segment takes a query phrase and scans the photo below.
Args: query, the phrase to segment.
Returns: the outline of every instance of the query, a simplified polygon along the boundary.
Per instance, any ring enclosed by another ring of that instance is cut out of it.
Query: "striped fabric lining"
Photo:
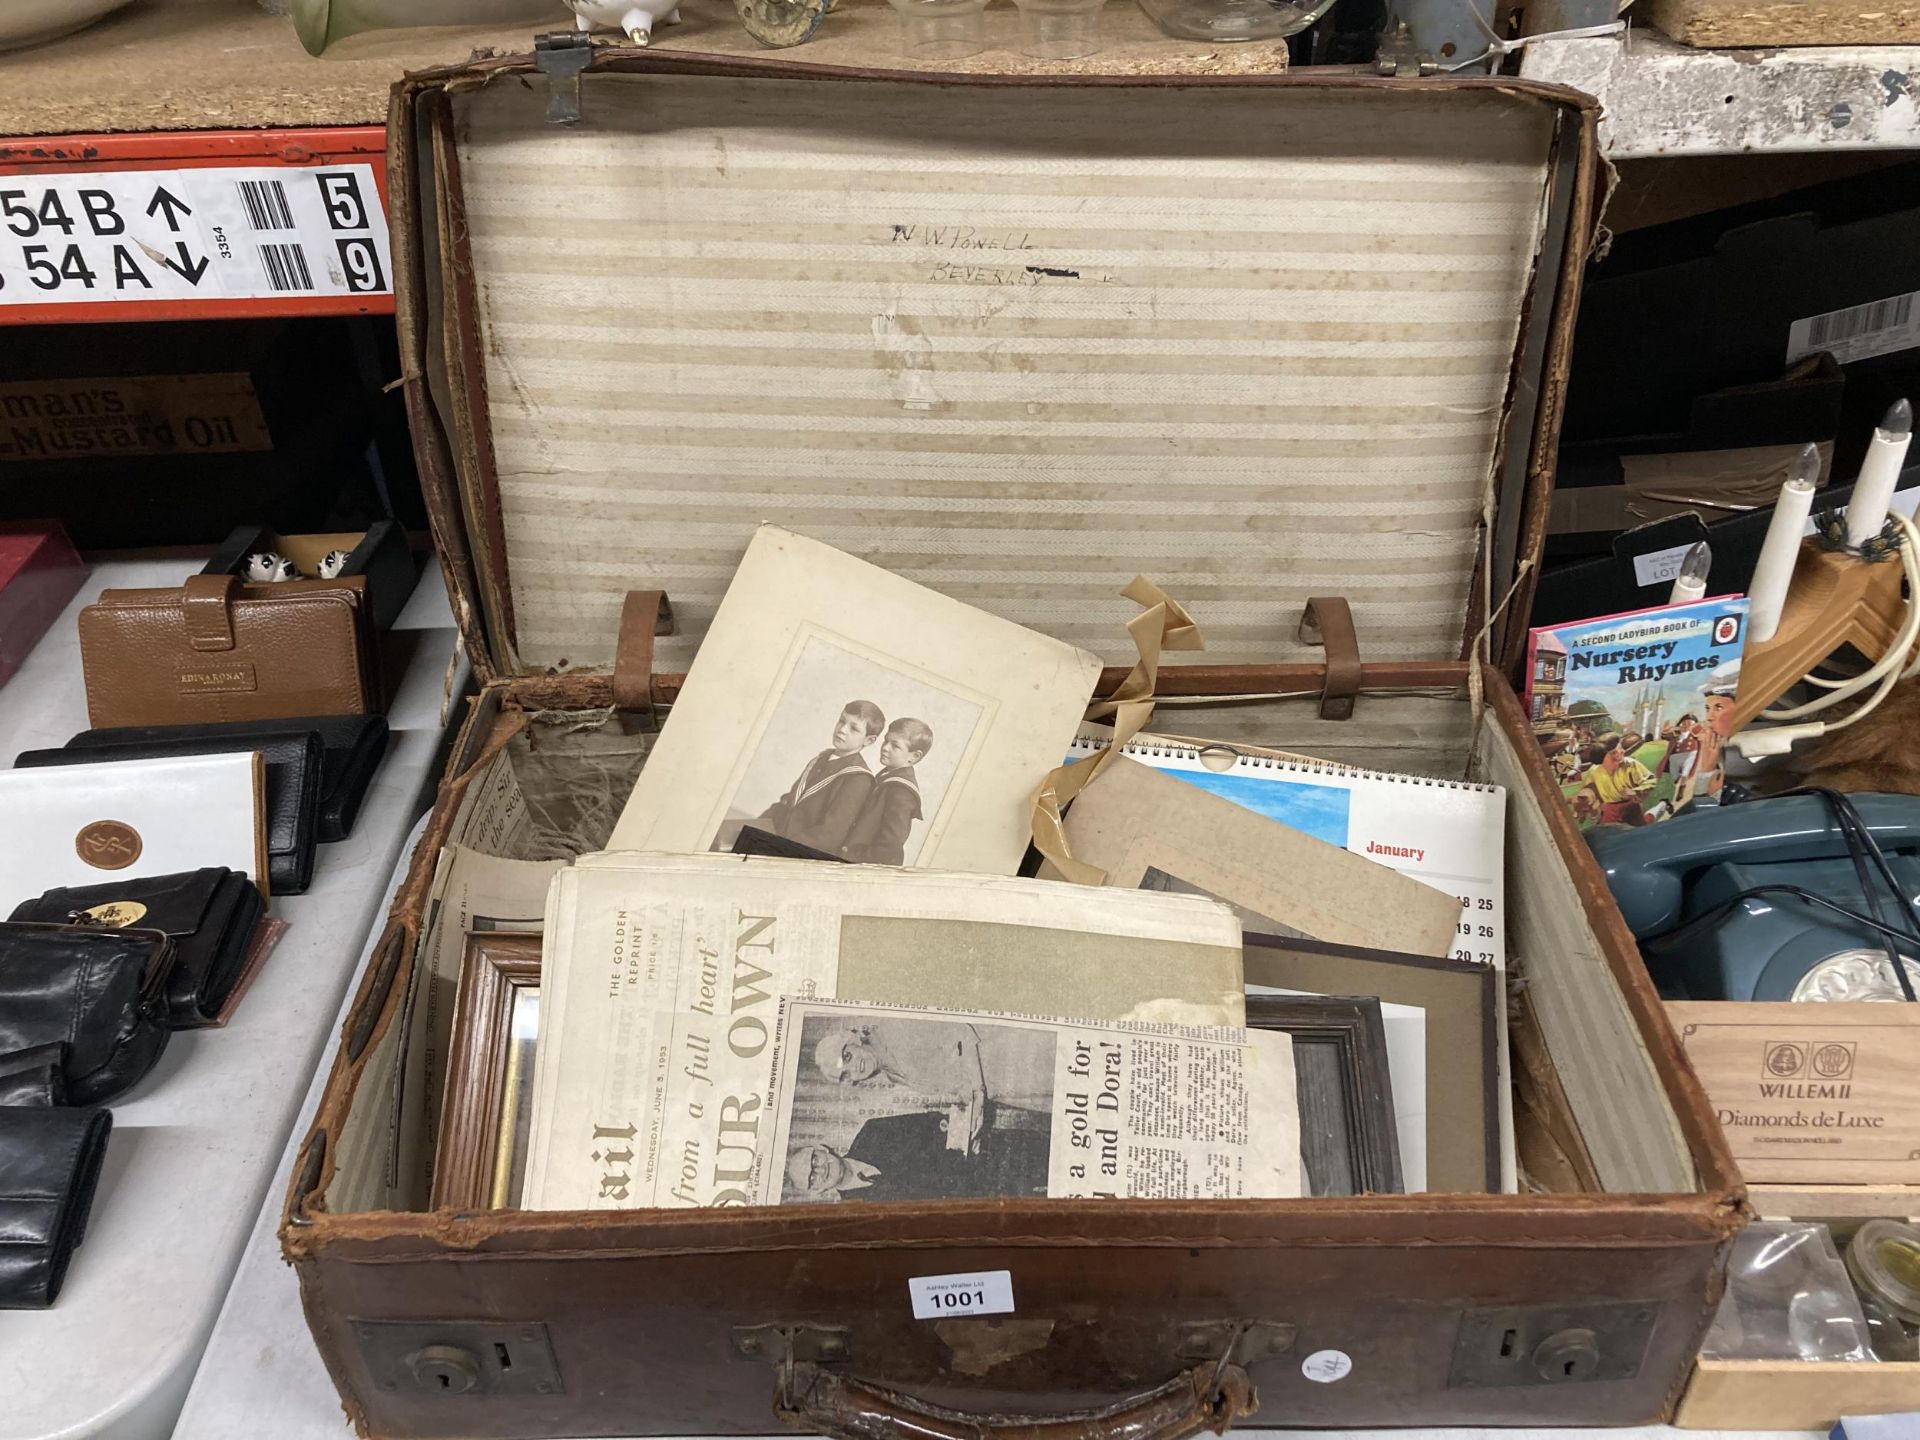
[[[673,595],[680,633],[660,640],[658,664],[685,669],[754,525],[772,520],[1120,662],[1130,657],[1118,587],[1141,571],[1170,586],[1202,621],[1212,662],[1310,659],[1293,634],[1307,595],[1345,593],[1372,658],[1438,658],[1456,655],[1502,404],[1540,233],[1553,115],[1545,105],[1492,92],[1395,95],[1246,89],[998,90],[680,77],[603,77],[579,130],[548,126],[538,89],[504,84],[456,97],[520,666],[608,664],[624,592],[660,586]]]

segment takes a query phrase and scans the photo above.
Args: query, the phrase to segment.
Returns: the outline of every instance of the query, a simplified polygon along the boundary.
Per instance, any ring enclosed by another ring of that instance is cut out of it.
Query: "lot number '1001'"
[[[985,1290],[950,1290],[931,1293],[927,1298],[929,1304],[938,1309],[951,1310],[965,1310],[986,1306]]]

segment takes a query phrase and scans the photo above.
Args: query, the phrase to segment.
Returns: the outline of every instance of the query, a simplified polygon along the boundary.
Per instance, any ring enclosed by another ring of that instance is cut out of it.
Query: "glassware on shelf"
[[[1022,47],[1025,53],[1036,58],[1060,60],[1082,58],[1097,53],[1101,47],[1099,24],[1105,0],[1015,0],[1021,13],[1023,33]]]
[[[1883,1361],[1920,1361],[1920,1227],[1878,1218],[1864,1224],[1849,1243],[1844,1257],[1847,1271],[1856,1288],[1866,1319],[1869,1344],[1876,1357]]]
[[[1179,38],[1213,42],[1251,41],[1284,38],[1306,28],[1330,9],[1335,0],[1139,0],[1140,7],[1166,34]]]
[[[296,32],[308,53],[317,56],[338,40],[367,30],[440,26],[505,25],[544,20],[554,29],[568,23],[565,7],[559,0],[292,0],[290,8]]]
[[[902,51],[909,59],[937,61],[961,59],[986,49],[986,33],[983,16],[987,0],[889,0],[900,17]]]
[[[0,0],[0,51],[37,45],[81,29],[127,4],[130,0]]]

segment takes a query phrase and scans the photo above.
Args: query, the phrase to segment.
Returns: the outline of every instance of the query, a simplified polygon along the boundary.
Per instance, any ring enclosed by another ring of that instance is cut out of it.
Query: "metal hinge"
[[[834,1363],[852,1358],[849,1332],[845,1327],[815,1324],[769,1325],[734,1328],[733,1342],[736,1353],[741,1358],[783,1365],[791,1363]]]
[[[535,36],[534,55],[537,70],[546,77],[548,88],[547,120],[557,124],[578,124],[582,117],[580,76],[593,60],[593,46],[589,34],[579,31],[558,31]]]
[[[1437,64],[1432,57],[1419,49],[1414,43],[1406,20],[1399,20],[1380,35],[1375,60],[1376,73],[1384,76],[1410,78],[1437,73]]]
[[[1228,1320],[1190,1324],[1180,1331],[1179,1358],[1194,1360],[1216,1359],[1223,1363],[1245,1367],[1271,1355],[1285,1352],[1293,1346],[1298,1327],[1278,1322]]]

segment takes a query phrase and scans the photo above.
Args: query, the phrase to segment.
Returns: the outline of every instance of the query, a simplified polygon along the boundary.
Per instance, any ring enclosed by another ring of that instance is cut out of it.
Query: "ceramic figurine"
[[[679,8],[672,0],[649,0],[637,5],[628,0],[565,0],[576,15],[576,26],[583,31],[605,28],[619,29],[636,46],[648,46],[655,23],[671,24],[680,22]]]
[[[265,551],[248,554],[245,563],[245,578],[251,583],[275,583],[298,579],[297,569],[291,561],[272,551]]]
[[[335,549],[328,552],[318,564],[318,578],[331,580],[339,577],[349,560],[349,551]]]

